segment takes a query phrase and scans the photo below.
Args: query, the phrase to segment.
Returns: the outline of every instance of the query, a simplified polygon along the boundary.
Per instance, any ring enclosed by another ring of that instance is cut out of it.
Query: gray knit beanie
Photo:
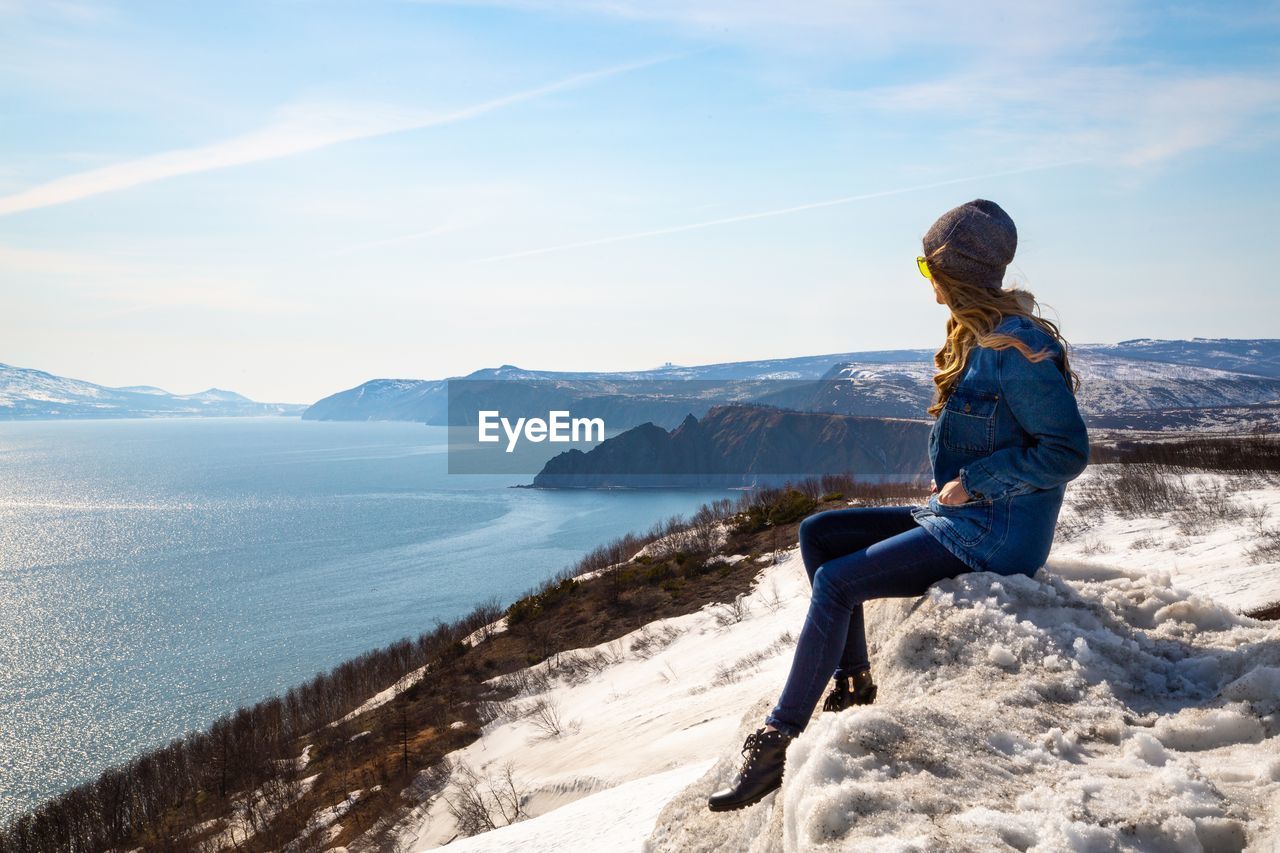
[[[956,207],[942,215],[930,228],[923,238],[924,253],[931,268],[963,282],[997,289],[1001,288],[1006,267],[1013,260],[1017,244],[1017,232],[1014,223],[1007,213],[995,202],[983,199],[977,199]],[[947,248],[935,258],[932,253],[944,244]]]

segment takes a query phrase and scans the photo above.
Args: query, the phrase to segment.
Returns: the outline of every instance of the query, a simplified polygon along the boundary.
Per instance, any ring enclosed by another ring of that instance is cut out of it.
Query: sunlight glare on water
[[[446,475],[443,430],[410,423],[316,423],[287,418],[0,422],[0,820],[114,764],[323,671],[349,657],[458,616],[493,594],[506,603],[602,542],[724,495],[704,492],[586,492],[510,489],[523,479]]]

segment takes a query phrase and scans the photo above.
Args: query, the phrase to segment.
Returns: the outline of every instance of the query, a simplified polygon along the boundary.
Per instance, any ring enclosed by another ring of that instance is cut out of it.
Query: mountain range
[[[0,363],[0,420],[35,419],[163,417],[184,416],[230,416],[297,415],[307,407],[299,404],[258,403],[234,392],[213,388],[195,394],[177,395],[153,386],[108,387],[28,368],[22,368]]]
[[[762,403],[779,407],[850,415],[902,418],[923,416],[932,395],[932,351],[923,349],[871,351],[623,372],[573,372],[528,370],[508,364],[453,378],[477,383],[474,387],[450,380],[376,379],[317,401],[302,414],[306,420],[409,420],[432,424],[448,423],[450,393],[463,411],[486,405],[523,414],[564,407],[585,415],[602,414],[603,398],[608,397],[617,417],[608,424],[621,430],[648,422],[672,430],[689,414],[701,418],[714,406],[735,403]],[[1157,340],[1141,338],[1113,344],[1083,344],[1072,347],[1073,366],[1082,377],[1080,406],[1091,425],[1121,428],[1127,426],[1169,428],[1204,426],[1220,409],[1238,422],[1275,422],[1273,404],[1280,404],[1280,339],[1223,339]]]
[[[152,386],[111,387],[0,363],[0,419],[189,416],[302,415],[303,419],[352,421],[381,420],[447,424],[452,393],[456,410],[474,409],[480,403],[521,413],[545,413],[554,405],[587,415],[605,417],[613,430],[649,423],[675,430],[689,413],[700,419],[714,406],[745,403],[867,417],[920,418],[932,395],[933,353],[927,348],[865,351],[692,366],[669,365],[645,371],[540,371],[505,365],[447,379],[374,379],[307,405],[256,402],[236,393],[215,388],[180,396]],[[1139,338],[1112,344],[1082,344],[1072,347],[1073,365],[1082,376],[1081,407],[1091,426],[1142,429],[1193,429],[1280,423],[1280,339],[1193,338],[1185,341]],[[478,383],[462,387],[459,378]]]

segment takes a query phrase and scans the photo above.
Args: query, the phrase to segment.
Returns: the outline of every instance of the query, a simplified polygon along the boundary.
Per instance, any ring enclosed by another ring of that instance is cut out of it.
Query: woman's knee
[[[811,601],[824,605],[847,606],[840,581],[840,574],[832,564],[827,563],[818,567],[812,576],[812,584]]]
[[[821,530],[824,523],[820,517],[825,513],[817,513],[803,519],[798,528],[798,540],[803,563],[811,582],[817,569],[827,556],[821,544]]]
[[[816,540],[820,535],[820,531],[824,523],[823,516],[825,516],[831,511],[825,511],[813,514],[804,518],[800,523],[798,529],[798,538],[801,545],[810,544],[816,544]]]
[[[825,510],[808,516],[800,522],[797,535],[800,545],[810,551],[820,551],[824,546],[824,541],[833,529],[848,522],[847,513],[841,510]]]

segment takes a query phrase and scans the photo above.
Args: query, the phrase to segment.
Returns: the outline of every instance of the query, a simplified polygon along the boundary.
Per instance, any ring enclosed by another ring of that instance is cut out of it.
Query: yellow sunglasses
[[[928,279],[932,279],[931,273],[925,257],[923,256],[917,256],[917,265],[921,275]]]

